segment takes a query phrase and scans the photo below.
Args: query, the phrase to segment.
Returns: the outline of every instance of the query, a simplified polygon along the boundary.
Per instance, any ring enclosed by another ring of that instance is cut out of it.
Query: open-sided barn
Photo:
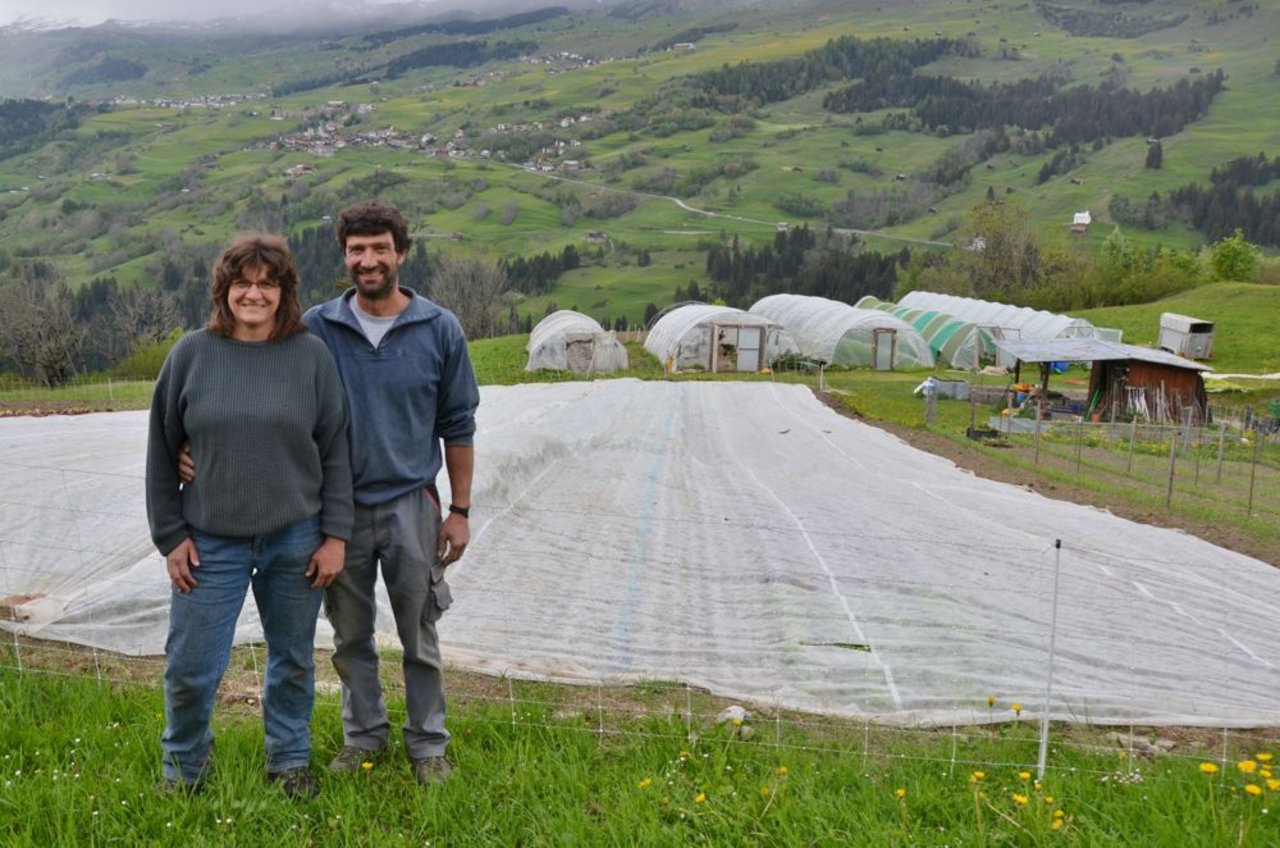
[[[1023,363],[1035,363],[1041,365],[1042,387],[1047,389],[1050,362],[1092,362],[1085,415],[1103,418],[1129,419],[1134,417],[1158,423],[1183,423],[1186,412],[1190,412],[1190,425],[1207,424],[1208,402],[1202,374],[1211,368],[1164,351],[1096,339],[1055,339],[1036,342],[1004,341],[999,343],[1000,348],[1017,360],[1015,376]]]

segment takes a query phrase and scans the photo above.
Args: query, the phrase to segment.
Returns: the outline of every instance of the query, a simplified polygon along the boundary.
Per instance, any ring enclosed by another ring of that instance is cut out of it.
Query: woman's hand
[[[200,566],[199,555],[192,538],[187,537],[166,555],[166,562],[169,578],[173,586],[179,593],[184,594],[190,593],[197,583],[193,575],[192,570]]]
[[[321,545],[313,554],[306,572],[306,576],[311,579],[311,585],[313,589],[327,587],[333,582],[343,569],[345,560],[345,540],[326,536]]]

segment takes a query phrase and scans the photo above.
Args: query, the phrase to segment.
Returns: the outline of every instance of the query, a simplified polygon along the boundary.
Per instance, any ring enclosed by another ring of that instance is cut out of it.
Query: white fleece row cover
[[[1280,725],[1280,642],[1274,638],[1274,611],[1280,608],[1280,573],[1271,566],[1175,531],[1154,528],[973,476],[878,429],[836,414],[801,386],[765,383],[604,381],[482,388],[471,547],[449,574],[455,601],[440,625],[446,660],[456,666],[519,677],[586,682],[676,680],[762,705],[910,725],[1006,721],[1010,702],[1022,703],[1024,715],[1075,721],[1239,727]],[[161,560],[149,543],[143,497],[144,412],[0,420],[0,596],[34,592],[47,596],[19,608],[29,621],[2,625],[35,636],[141,655],[163,652],[169,590]],[[259,636],[252,601],[241,619],[240,640]],[[384,602],[378,630],[394,633]]]

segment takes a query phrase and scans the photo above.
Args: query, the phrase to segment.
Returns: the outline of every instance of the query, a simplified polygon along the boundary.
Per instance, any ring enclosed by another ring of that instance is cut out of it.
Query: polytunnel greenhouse
[[[1095,327],[1087,320],[1028,308],[951,295],[917,291],[912,291],[898,302],[897,307],[937,312],[984,327],[998,327],[1003,338],[1028,341],[1061,338],[1090,338],[1095,336]]]
[[[610,373],[628,368],[628,356],[625,348],[612,332],[605,330],[598,322],[586,315],[570,310],[559,310],[547,316],[532,329],[527,347],[529,356],[525,371],[535,371],[541,369],[582,373]]]
[[[976,370],[989,363],[999,362],[1001,355],[995,343],[1001,336],[1000,328],[981,325],[940,311],[900,305],[868,295],[857,302],[854,308],[875,309],[889,313],[915,327],[924,337],[929,344],[936,362],[953,368]]]
[[[702,303],[686,303],[672,308],[659,316],[649,330],[644,347],[671,370],[698,369],[715,372],[753,372],[773,363],[781,356],[800,352],[795,342],[775,320],[738,309]]]
[[[750,312],[778,321],[795,341],[804,356],[832,365],[871,366],[879,370],[933,366],[934,360],[930,345],[916,328],[896,317],[878,309],[859,309],[844,303],[824,298],[778,293],[762,298],[751,307]]]

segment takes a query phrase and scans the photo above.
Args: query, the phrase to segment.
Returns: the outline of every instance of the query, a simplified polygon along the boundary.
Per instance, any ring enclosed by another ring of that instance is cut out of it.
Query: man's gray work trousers
[[[374,506],[355,505],[355,522],[342,573],[325,592],[325,613],[335,631],[333,664],[342,682],[344,744],[367,750],[379,750],[387,745],[390,726],[380,684],[378,655],[374,635],[376,609],[375,586],[379,562],[402,646],[407,715],[403,730],[407,752],[412,759],[444,755],[450,736],[444,725],[446,709],[442,661],[435,624],[451,603],[451,594],[435,552],[442,517],[438,503],[422,489],[387,503]]]

